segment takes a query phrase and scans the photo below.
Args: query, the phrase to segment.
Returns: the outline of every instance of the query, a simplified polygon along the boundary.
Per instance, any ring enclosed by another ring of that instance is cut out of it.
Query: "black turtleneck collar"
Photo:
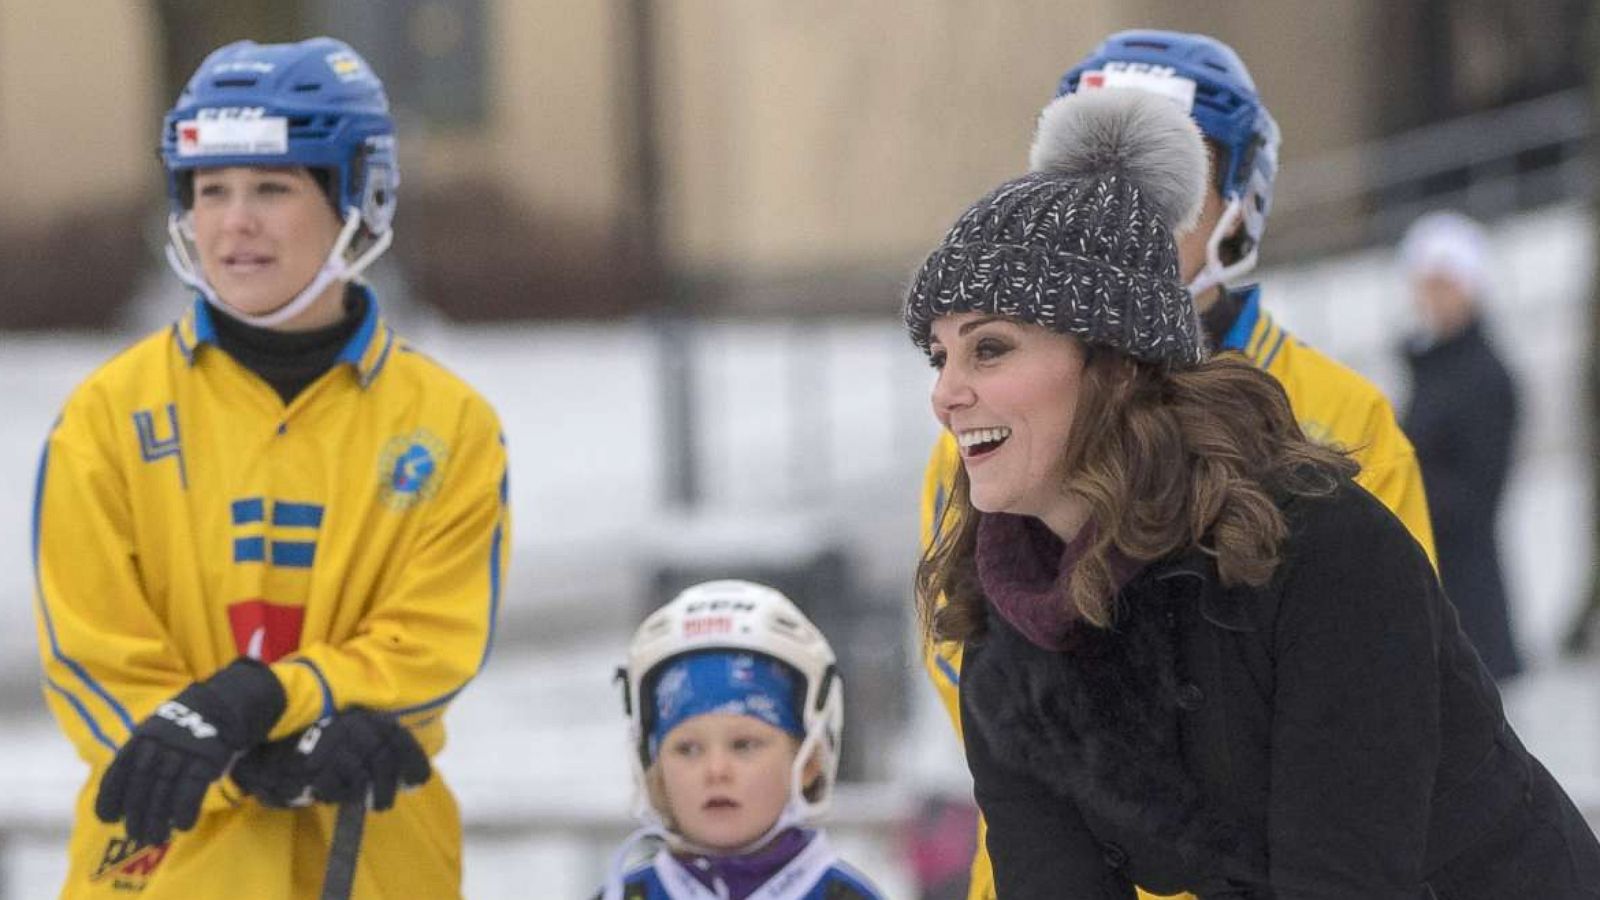
[[[350,285],[344,297],[344,318],[335,324],[311,331],[289,332],[251,326],[219,311],[212,316],[218,346],[271,385],[287,406],[303,390],[335,364],[340,353],[359,328],[367,312],[368,299],[364,291]]]
[[[1231,292],[1224,287],[1219,289],[1219,296],[1215,303],[1201,315],[1201,323],[1210,347],[1215,349],[1221,348],[1223,340],[1229,333],[1243,310],[1246,300],[1246,292]]]

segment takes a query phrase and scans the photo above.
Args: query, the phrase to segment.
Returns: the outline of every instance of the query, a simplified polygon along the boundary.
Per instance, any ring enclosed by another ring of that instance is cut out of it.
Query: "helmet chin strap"
[[[170,214],[168,220],[169,241],[165,253],[168,264],[183,283],[200,292],[213,307],[246,324],[262,328],[278,326],[302,314],[335,282],[348,282],[356,278],[389,247],[393,238],[392,228],[377,236],[373,244],[352,262],[344,258],[361,225],[360,210],[349,207],[340,233],[319,271],[303,289],[285,303],[266,313],[249,314],[223,301],[205,278],[189,248],[194,239],[193,230],[186,216]]]
[[[1223,265],[1220,256],[1220,245],[1237,227],[1242,220],[1244,212],[1244,201],[1242,196],[1236,196],[1229,200],[1207,240],[1206,249],[1206,264],[1188,285],[1191,297],[1197,300],[1213,287],[1227,284],[1255,269],[1258,259],[1258,247],[1253,246],[1248,253],[1230,265]]]

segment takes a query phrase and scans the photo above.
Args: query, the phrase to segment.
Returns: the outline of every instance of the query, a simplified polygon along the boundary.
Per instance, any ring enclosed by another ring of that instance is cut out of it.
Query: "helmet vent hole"
[[[221,88],[252,87],[257,84],[257,79],[253,78],[221,78],[214,81],[214,86]]]
[[[321,89],[321,84],[313,82],[295,84],[292,91],[299,92],[313,92]]]

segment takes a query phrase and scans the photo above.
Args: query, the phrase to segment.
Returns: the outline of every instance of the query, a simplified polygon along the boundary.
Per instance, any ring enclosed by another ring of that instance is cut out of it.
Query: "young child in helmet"
[[[790,900],[874,900],[882,896],[862,875],[838,859],[822,830],[807,826],[829,806],[838,761],[842,720],[842,685],[828,641],[785,595],[751,582],[726,580],[692,586],[646,619],[633,636],[626,667],[617,673],[624,681],[638,799],[635,814],[645,823],[615,853],[602,896],[606,900],[680,900],[684,898]],[[665,845],[646,864],[627,870],[632,850],[651,838]]]

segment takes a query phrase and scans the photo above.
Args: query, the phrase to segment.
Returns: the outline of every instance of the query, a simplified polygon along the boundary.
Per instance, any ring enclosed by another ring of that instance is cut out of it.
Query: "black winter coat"
[[[1460,334],[1426,348],[1409,350],[1406,357],[1413,373],[1413,392],[1401,425],[1415,447],[1434,526],[1441,582],[1459,613],[1462,625],[1492,675],[1501,680],[1522,670],[1512,632],[1496,534],[1496,518],[1511,462],[1518,415],[1516,392],[1509,374],[1487,341],[1478,322],[1473,322]]]
[[[1290,530],[1278,572],[1264,589],[1223,588],[1208,557],[1197,550],[1147,567],[1122,590],[1115,629],[1082,628],[1068,652],[1033,646],[991,608],[987,633],[966,645],[960,688],[966,747],[1001,900],[1134,898],[1133,883],[1162,894],[1188,890],[1203,898],[1277,898],[1281,900],[1475,900],[1600,898],[1600,846],[1560,787],[1524,749],[1506,722],[1495,687],[1461,631],[1423,552],[1389,511],[1363,490],[1346,481],[1332,496],[1285,501]]]

